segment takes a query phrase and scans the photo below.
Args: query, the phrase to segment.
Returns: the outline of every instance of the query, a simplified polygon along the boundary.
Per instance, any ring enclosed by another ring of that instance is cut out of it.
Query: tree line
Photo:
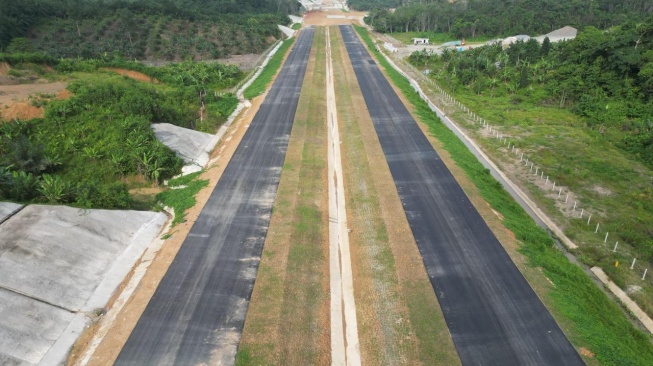
[[[421,0],[408,2],[394,11],[379,7],[370,12],[366,20],[377,32],[434,32],[449,33],[453,36],[464,38],[480,36],[498,37],[519,34],[544,34],[567,25],[579,28],[586,26],[594,26],[602,30],[629,20],[636,21],[645,19],[647,15],[653,13],[653,2],[646,0],[573,0],[561,2],[554,0],[475,0],[450,2],[442,0]]]
[[[293,0],[143,0],[137,1],[119,0],[0,0],[0,50],[5,49],[15,37],[29,37],[36,28],[41,27],[41,33],[60,28],[68,28],[82,39],[82,24],[86,22],[86,29],[92,24],[98,24],[98,29],[93,30],[83,29],[87,37],[98,40],[105,35],[99,25],[122,31],[129,32],[129,22],[122,24],[113,24],[125,18],[128,20],[132,18],[167,19],[189,22],[217,22],[220,27],[228,30],[235,28],[244,33],[259,37],[261,27],[266,27],[263,37],[271,35],[281,37],[275,25],[290,23],[286,15],[295,12],[299,9],[299,4]],[[126,37],[118,42],[133,43],[135,37]],[[142,37],[146,38],[150,32],[143,32]]]
[[[551,44],[547,38],[541,46],[533,37],[526,42],[518,41],[505,50],[499,44],[481,47],[463,52],[446,50],[439,56],[423,51],[412,54],[408,60],[416,66],[431,68],[433,77],[451,89],[469,88],[479,95],[507,95],[532,94],[535,99],[534,103],[567,108],[585,119],[587,127],[604,134],[608,131],[616,132],[611,136],[620,136],[614,143],[653,168],[653,15],[645,22],[627,22],[606,32],[593,27],[586,27],[574,40]]]

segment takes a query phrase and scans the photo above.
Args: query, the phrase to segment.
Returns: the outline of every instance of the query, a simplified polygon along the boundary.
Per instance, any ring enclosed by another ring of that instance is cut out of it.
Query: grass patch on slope
[[[474,183],[483,197],[494,209],[503,215],[506,227],[523,243],[520,250],[529,260],[530,265],[542,268],[544,274],[553,284],[548,295],[544,296],[543,300],[562,326],[566,325],[568,338],[578,347],[582,344],[594,353],[597,360],[603,365],[653,365],[653,348],[649,335],[635,328],[616,303],[606,296],[579,267],[569,262],[556,246],[546,231],[539,227],[490,174],[456,136],[442,122],[412,88],[407,80],[396,71],[375,48],[367,30],[361,27],[355,27],[357,31],[394,83],[414,106],[415,110],[421,121],[427,125],[433,136],[437,137],[456,162]]]
[[[173,179],[168,182],[169,189],[158,194],[157,199],[165,205],[174,209],[175,215],[172,224],[175,225],[184,221],[186,211],[197,203],[195,197],[200,190],[208,185],[208,180],[198,179],[199,175],[203,172],[197,172]]]
[[[284,41],[275,54],[270,59],[268,63],[260,74],[249,87],[243,92],[244,98],[251,99],[263,93],[274,77],[281,66],[285,55],[292,45],[294,43],[295,37],[293,37]]]

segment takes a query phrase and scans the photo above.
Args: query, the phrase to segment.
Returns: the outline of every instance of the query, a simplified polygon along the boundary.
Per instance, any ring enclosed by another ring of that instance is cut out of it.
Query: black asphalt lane
[[[243,325],[269,223],[272,206],[276,192],[299,97],[314,33],[314,29],[304,29],[300,34],[281,71],[204,208],[118,357],[115,365],[207,365],[232,363]]]
[[[584,363],[529,285],[444,164],[381,72],[350,26],[340,26],[346,47],[403,205],[430,279],[463,365],[583,365]]]

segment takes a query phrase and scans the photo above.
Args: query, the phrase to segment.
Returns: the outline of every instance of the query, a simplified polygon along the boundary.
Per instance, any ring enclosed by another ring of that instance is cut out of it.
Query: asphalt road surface
[[[233,364],[269,223],[272,206],[276,192],[299,97],[314,33],[314,29],[304,29],[300,34],[280,73],[204,208],[118,357],[115,365],[200,365]]]
[[[583,361],[543,305],[434,150],[350,26],[340,26],[344,41],[403,205],[430,279],[463,365],[584,365]]]

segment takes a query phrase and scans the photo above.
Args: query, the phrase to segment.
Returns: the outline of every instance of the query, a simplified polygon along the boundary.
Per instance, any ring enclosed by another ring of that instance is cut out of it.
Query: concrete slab
[[[217,142],[217,140],[214,135],[180,127],[166,123],[158,123],[152,125],[156,137],[165,145],[174,151],[187,163],[193,163],[202,167],[208,162],[209,154]]]
[[[278,28],[289,38],[293,36],[294,36],[295,30],[292,29],[288,27],[282,25],[278,25]]]
[[[293,15],[289,15],[290,20],[291,18],[292,23],[303,23],[304,18],[302,17],[295,16]]]
[[[4,220],[21,207],[22,207],[22,205],[14,203],[8,202],[0,202],[0,223],[4,222]]]
[[[146,248],[158,235],[167,218],[163,213],[133,211],[85,210],[62,206],[29,205],[0,226],[0,364],[6,365],[59,364],[64,360],[70,348],[87,323],[94,310],[103,307]]]
[[[43,356],[57,339],[61,332],[74,317],[73,313],[29,298],[0,288],[0,365],[37,365]]]

